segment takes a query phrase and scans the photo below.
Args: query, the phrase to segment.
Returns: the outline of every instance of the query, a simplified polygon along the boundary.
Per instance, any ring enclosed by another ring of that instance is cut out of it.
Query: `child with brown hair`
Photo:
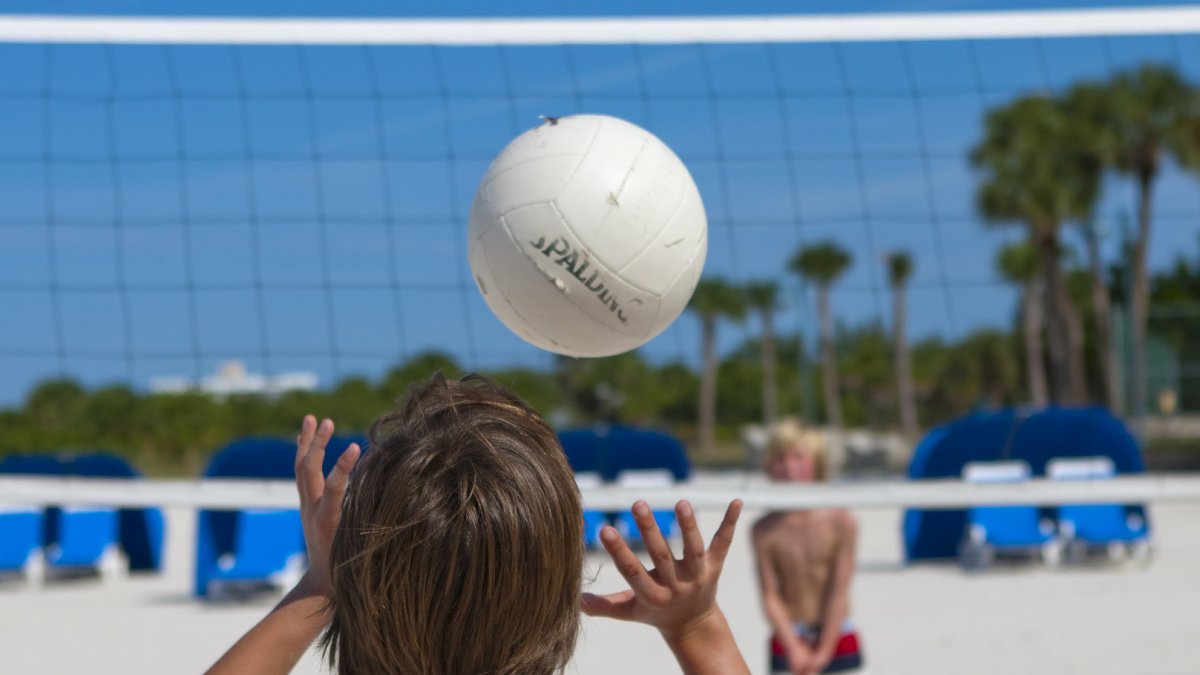
[[[326,478],[320,469],[334,423],[306,416],[297,439],[296,474],[310,566],[302,581],[210,669],[210,673],[287,673],[319,635],[331,668],[343,675],[398,673],[527,675],[560,672],[573,654],[581,612],[656,626],[686,673],[749,673],[714,596],[742,503],[733,501],[710,545],[705,549],[691,506],[684,500],[675,508],[683,533],[683,559],[676,560],[644,502],[637,502],[632,510],[655,568],[648,572],[613,527],[604,527],[600,540],[631,589],[602,597],[582,592],[583,551],[582,500],[554,431],[518,397],[483,377],[448,382],[439,374],[412,389],[404,402],[371,425],[368,454],[355,468],[361,449],[352,444]]]
[[[754,524],[752,535],[758,566],[763,606],[774,632],[770,657],[771,671],[804,675],[857,670],[863,663],[857,635],[849,618],[849,591],[854,568],[857,525],[852,515],[842,509],[817,509],[813,510],[769,513]],[[792,421],[784,421],[773,426],[764,457],[764,468],[772,481],[803,483],[825,481],[827,474],[824,437]]]

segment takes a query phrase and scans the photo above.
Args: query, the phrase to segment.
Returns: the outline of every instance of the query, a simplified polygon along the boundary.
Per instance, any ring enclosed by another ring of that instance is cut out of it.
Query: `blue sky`
[[[198,375],[233,357],[260,371],[315,370],[326,384],[351,373],[377,377],[389,363],[428,348],[444,348],[474,367],[548,364],[549,358],[510,335],[488,312],[468,276],[463,237],[472,191],[493,155],[541,114],[602,113],[625,117],[654,131],[684,159],[700,186],[711,221],[708,273],[739,281],[773,278],[790,285],[783,265],[800,243],[832,238],[853,252],[856,263],[834,293],[837,316],[847,324],[889,319],[880,255],[902,247],[916,257],[910,326],[914,338],[957,335],[1010,324],[1016,296],[992,272],[995,249],[1022,231],[983,225],[972,208],[975,180],[964,157],[979,135],[983,110],[1025,93],[1056,89],[1148,61],[1169,63],[1200,82],[1200,37],[1063,39],[895,44],[739,46],[454,48],[62,46],[0,45],[0,301],[8,320],[0,335],[0,405],[17,403],[37,379],[64,372],[92,384],[127,381],[141,387],[154,375]],[[1170,167],[1158,185],[1151,264],[1160,267],[1197,248],[1200,196],[1196,180]],[[506,8],[509,15],[669,14],[677,4],[525,2]],[[178,3],[173,14],[330,15],[328,3]],[[164,12],[160,2],[7,2],[6,12],[137,14]],[[651,358],[697,360],[696,321],[686,315],[644,350]],[[875,11],[932,11],[1047,6],[1038,2],[870,2]],[[431,5],[342,2],[338,16],[444,16]],[[689,2],[689,11],[714,14],[794,12],[795,2]],[[1111,232],[1117,213],[1133,204],[1130,184],[1112,180],[1098,211]],[[811,330],[811,303],[791,294],[779,322],[784,331]],[[757,331],[753,324],[723,330],[726,349]],[[484,15],[492,3],[456,3],[458,15]],[[805,12],[846,11],[845,3],[804,3]],[[1107,238],[1104,253],[1115,254],[1115,237]]]

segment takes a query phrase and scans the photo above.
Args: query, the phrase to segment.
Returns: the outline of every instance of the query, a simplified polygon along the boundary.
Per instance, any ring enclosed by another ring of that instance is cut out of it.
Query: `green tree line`
[[[465,371],[450,355],[429,353],[415,356],[375,380],[350,376],[325,391],[287,393],[274,398],[241,394],[220,399],[203,393],[147,394],[119,385],[88,389],[69,379],[46,380],[32,390],[20,407],[0,411],[0,454],[105,449],[125,455],[145,470],[158,474],[196,475],[212,453],[233,439],[248,436],[291,437],[301,416],[313,412],[335,418],[342,433],[360,433],[416,381],[439,369],[451,376]],[[517,368],[484,373],[518,392],[557,426],[589,424],[599,420],[664,428],[684,439],[702,461],[700,414],[701,375],[683,362],[651,363],[636,351],[602,359],[558,359],[552,371]],[[1019,312],[1012,330],[981,329],[955,341],[932,337],[910,345],[910,382],[919,429],[942,423],[980,408],[992,408],[1030,401],[1030,377],[1023,354],[1028,333]],[[811,415],[815,423],[829,420],[820,356],[809,352],[794,333],[779,335],[765,329],[716,360],[712,433],[714,446],[733,441],[742,425],[774,418],[778,414]],[[846,426],[902,430],[901,389],[896,386],[897,333],[874,321],[859,326],[833,325],[831,350],[839,377],[838,400]],[[1200,345],[1200,246],[1192,258],[1181,257],[1175,265],[1152,278],[1152,302],[1194,308],[1196,321],[1168,323],[1162,334],[1173,346]],[[1185,381],[1180,402],[1187,408],[1200,408],[1200,381]],[[777,286],[768,302],[745,301],[757,309],[739,314],[746,321],[754,314],[768,314],[779,305]],[[1007,247],[999,256],[1004,266],[1020,247]],[[734,298],[752,296],[729,287]],[[770,324],[760,316],[761,329]]]

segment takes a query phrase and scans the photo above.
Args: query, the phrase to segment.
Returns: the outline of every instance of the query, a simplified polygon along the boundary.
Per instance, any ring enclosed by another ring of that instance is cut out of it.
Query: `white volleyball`
[[[469,219],[469,259],[474,278],[491,311],[514,333],[536,346],[560,354],[579,357],[607,356],[635,349],[660,333],[684,310],[700,276],[707,251],[707,223],[703,204],[693,179],[679,158],[653,134],[624,120],[602,115],[580,115],[547,120],[511,142],[490,165],[477,191]]]

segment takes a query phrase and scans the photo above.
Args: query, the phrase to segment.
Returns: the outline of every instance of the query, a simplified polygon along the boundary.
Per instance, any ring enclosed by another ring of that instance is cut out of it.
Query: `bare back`
[[[773,579],[778,594],[786,607],[792,621],[817,627],[823,619],[827,604],[834,590],[835,571],[838,555],[848,543],[847,536],[852,536],[844,525],[849,514],[841,510],[824,509],[819,510],[771,513],[760,519],[754,526],[755,547],[763,573]]]

